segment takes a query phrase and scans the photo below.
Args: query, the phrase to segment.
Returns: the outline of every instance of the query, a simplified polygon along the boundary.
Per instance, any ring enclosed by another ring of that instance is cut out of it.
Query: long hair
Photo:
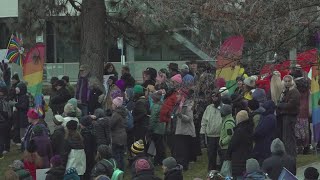
[[[65,131],[65,140],[69,139],[81,141],[81,144],[83,144],[83,138],[80,133],[76,130],[71,130],[66,128]]]
[[[283,90],[283,86],[280,75],[281,74],[275,73],[274,74],[271,78],[270,86],[271,92],[271,97],[272,101],[276,104],[279,102],[281,94]]]
[[[26,151],[28,150],[25,150],[23,156],[23,160],[31,163],[35,164],[36,168],[39,169],[40,167],[40,170],[43,166],[43,162],[42,159],[38,153],[36,152],[31,152],[33,153]]]

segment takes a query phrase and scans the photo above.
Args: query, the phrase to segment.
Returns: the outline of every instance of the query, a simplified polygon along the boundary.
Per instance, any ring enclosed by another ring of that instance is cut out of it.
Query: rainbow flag
[[[317,56],[318,66],[313,66],[312,69],[311,89],[312,105],[312,119],[314,136],[314,140],[315,142],[319,142],[320,138],[320,105],[319,107],[320,97],[319,78],[320,74],[319,70],[320,64],[320,32],[318,32],[315,36],[318,48],[318,52]]]
[[[33,96],[35,100],[35,107],[37,110],[41,118],[44,114],[43,100],[42,89],[43,73],[45,57],[45,45],[41,43],[40,43],[38,44],[37,44],[28,52],[24,62],[23,69],[23,74],[24,80],[28,82],[28,90]]]
[[[217,68],[216,73],[216,77],[224,78],[226,82],[226,85],[230,93],[234,93],[233,92],[237,86],[235,85],[236,81],[236,77],[244,74],[244,68],[242,68],[238,65],[241,58],[244,44],[244,38],[241,36],[232,36],[225,40],[221,47],[220,48],[219,54],[217,57],[217,61],[216,66]]]
[[[24,50],[22,46],[22,42],[17,36],[13,35],[12,34],[7,48],[8,49],[7,53],[6,58],[9,62],[10,63],[15,63],[21,66],[23,65],[23,56]]]

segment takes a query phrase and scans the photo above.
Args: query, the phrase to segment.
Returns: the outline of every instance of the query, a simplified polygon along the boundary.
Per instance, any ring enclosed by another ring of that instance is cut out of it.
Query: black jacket
[[[132,114],[134,122],[133,133],[134,137],[138,140],[140,139],[144,139],[146,135],[148,130],[149,124],[148,109],[149,111],[148,103],[145,98],[146,97],[142,96],[136,101],[133,109]]]
[[[164,175],[165,175],[164,180],[183,180],[183,176],[182,172],[183,168],[181,165],[177,165],[176,167],[167,171]]]
[[[45,180],[56,180],[60,179],[62,180],[64,176],[65,172],[65,167],[61,166],[57,166],[59,167],[54,167],[47,171],[49,172],[46,173],[47,175]]]
[[[125,145],[127,142],[127,136],[126,132],[127,122],[126,116],[127,118],[127,110],[123,107],[117,107],[113,112],[112,116],[110,120],[110,125],[112,141],[112,144],[123,145]]]
[[[96,139],[94,133],[94,129],[92,125],[88,127],[86,127],[83,129],[81,129],[81,134],[83,138],[84,148],[86,155],[86,173],[90,173],[92,168],[93,168],[95,161],[96,145]]]
[[[63,140],[65,136],[65,131],[63,126],[57,126],[50,138],[51,140],[52,147],[53,153],[54,155],[58,155],[62,156],[64,151],[64,142]]]
[[[0,137],[1,135],[3,136],[7,132],[7,128],[9,128],[9,115],[10,107],[7,101],[2,97],[0,97]]]
[[[54,114],[62,114],[64,111],[64,107],[66,103],[67,103],[70,98],[71,100],[71,96],[68,90],[64,87],[60,88],[62,89],[57,90],[55,95],[50,99],[50,107],[52,110]]]
[[[113,171],[114,173],[114,168],[112,164],[111,163],[114,163],[111,161],[116,161],[112,159],[109,159],[108,161],[104,159],[100,160],[93,168],[91,174],[92,179],[93,178],[97,177],[101,175],[107,175],[108,177],[112,177]],[[110,163],[108,162],[112,162]]]
[[[110,123],[110,119],[109,117],[105,117],[97,120],[97,121],[94,125],[96,135],[96,139],[97,147],[100,145],[104,144],[105,145],[110,145],[111,143],[111,137],[110,126],[109,121]]]
[[[64,152],[62,156],[63,165],[66,165],[68,161],[69,156],[69,152],[70,153],[72,149],[84,149],[84,147],[82,139],[77,137],[69,137],[69,138],[64,140]]]
[[[95,88],[91,90],[90,91],[88,105],[88,113],[90,114],[94,114],[95,109],[97,109],[101,107],[101,103],[98,102],[99,98],[99,96],[103,94],[103,92],[99,89]]]
[[[20,126],[20,128],[25,128],[29,125],[27,116],[27,112],[29,108],[29,98],[27,94],[27,87],[24,83],[20,83],[16,86],[20,89],[20,93],[17,96],[17,103],[15,105],[16,109],[17,108],[19,120]]]
[[[231,156],[232,171],[232,175],[235,176],[239,176],[243,175],[246,170],[246,160],[250,158],[252,153],[253,145],[253,140],[252,136],[253,132],[253,124],[252,120],[245,120],[247,121],[240,122],[234,129],[234,133],[230,142],[228,149],[228,154],[229,160]]]

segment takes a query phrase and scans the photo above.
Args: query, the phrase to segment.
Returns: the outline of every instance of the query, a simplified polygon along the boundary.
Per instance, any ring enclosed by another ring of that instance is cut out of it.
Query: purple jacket
[[[40,136],[37,136],[33,137],[33,139],[35,142],[37,148],[37,152],[42,159],[43,163],[42,169],[43,168],[50,168],[50,159],[53,155],[52,154],[52,149],[51,142],[48,136],[44,135]]]
[[[81,101],[81,104],[88,104],[90,92],[89,91],[89,75],[88,75],[84,77],[79,76],[79,78],[77,84],[76,93],[75,95],[76,99]]]

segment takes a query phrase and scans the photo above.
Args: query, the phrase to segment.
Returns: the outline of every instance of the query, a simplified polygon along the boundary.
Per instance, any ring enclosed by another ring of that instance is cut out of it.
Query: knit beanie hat
[[[10,79],[14,80],[12,79],[19,81],[20,81],[19,75],[16,73],[12,76],[13,77]]]
[[[34,109],[29,109],[27,113],[27,117],[31,119],[39,119],[39,117],[38,112]]]
[[[271,147],[270,148],[272,153],[276,154],[280,153],[284,153],[286,152],[285,149],[284,143],[278,138],[277,138],[273,140],[271,144]]]
[[[137,161],[136,159],[134,166],[135,164],[135,168],[136,172],[147,171],[147,170],[151,170],[151,166],[149,162],[145,159],[138,159]]]
[[[74,108],[77,108],[78,105],[77,100],[78,99],[72,98],[70,99],[69,99],[67,103],[73,105]]]
[[[304,174],[305,180],[318,180],[319,177],[319,173],[317,169],[313,167],[309,167],[305,169]]]
[[[95,115],[97,119],[107,116],[105,115],[105,111],[101,108],[99,108],[94,111],[94,115]]]
[[[258,109],[260,105],[259,106],[259,102],[254,99],[250,100],[248,102],[248,107],[253,111],[257,110]]]
[[[176,83],[180,84],[182,83],[182,78],[180,74],[177,74],[172,77],[171,76],[171,80],[174,82],[178,82]]]
[[[110,159],[108,158],[112,157],[112,150],[110,146],[103,144],[101,145],[99,145],[97,151],[99,153],[101,157],[101,158],[106,159]]]
[[[144,88],[140,85],[135,85],[133,89],[134,94],[143,94],[144,92]]]
[[[223,117],[224,117],[230,114],[232,114],[232,106],[227,104],[223,104],[220,110],[222,118]]]
[[[250,87],[254,88],[255,86],[255,84],[256,78],[251,76],[246,78],[245,78],[243,82],[244,84]]]
[[[115,81],[117,82],[115,83],[118,88],[122,91],[126,91],[125,90],[126,85],[124,80],[117,80],[119,81]]]
[[[176,160],[172,157],[169,157],[165,159],[162,161],[163,166],[167,167],[169,170],[174,168],[178,165],[177,164]]]
[[[66,126],[68,130],[77,130],[78,124],[78,122],[74,120],[71,120],[67,122]]]
[[[236,119],[237,123],[238,123],[248,120],[249,118],[247,111],[243,110],[242,110],[238,112],[236,116]]]
[[[92,119],[88,114],[87,116],[83,116],[80,120],[80,124],[85,127],[87,127],[91,125],[92,125]]]
[[[260,88],[256,88],[252,94],[253,99],[254,99],[260,103],[264,103],[267,99],[265,90]]]
[[[143,140],[139,140],[135,142],[134,142],[131,147],[132,154],[133,153],[135,154],[142,153],[144,152],[144,145]]]
[[[117,107],[121,107],[123,104],[123,97],[115,97],[117,98],[113,99],[113,101],[112,101],[115,106]]]
[[[64,118],[60,115],[55,115],[53,119],[54,124],[57,125],[62,125],[64,121]]]
[[[76,113],[76,109],[72,104],[68,103],[64,106],[64,112],[68,117],[69,114]]]
[[[225,96],[221,96],[221,101],[224,105],[225,104],[231,105],[232,103],[232,101],[231,96],[227,95],[223,95]]]
[[[60,155],[53,155],[55,156],[51,157],[50,162],[51,163],[53,167],[61,166],[62,164],[62,159]]]
[[[134,93],[133,88],[127,88],[125,91],[126,95],[127,93],[127,98],[130,99],[132,99],[134,95]]]
[[[217,88],[221,88],[226,86],[226,82],[224,78],[218,78],[215,80],[215,84]]]
[[[246,163],[246,173],[251,173],[260,171],[260,167],[258,161],[255,159],[251,158],[247,160]]]

